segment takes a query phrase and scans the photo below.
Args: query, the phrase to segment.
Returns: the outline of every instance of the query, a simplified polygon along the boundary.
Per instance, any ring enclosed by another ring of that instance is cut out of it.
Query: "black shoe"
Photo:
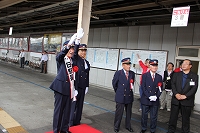
[[[131,128],[126,128],[129,132],[133,132],[133,129]]]
[[[119,129],[114,129],[114,132],[117,132],[115,133],[119,132]]]
[[[73,132],[67,131],[62,131],[59,133],[71,133]]]
[[[152,132],[150,133],[154,133],[156,132]]]
[[[145,130],[141,130],[141,132],[139,133],[145,133],[147,131]]]

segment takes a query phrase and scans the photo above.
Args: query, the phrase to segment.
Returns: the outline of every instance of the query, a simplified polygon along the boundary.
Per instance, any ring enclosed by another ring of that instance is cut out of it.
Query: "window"
[[[16,49],[20,50],[21,49],[28,50],[28,37],[24,38],[12,38],[12,40],[9,39],[9,48],[12,49]]]
[[[178,56],[185,56],[194,57],[198,57],[198,55],[199,49],[197,48],[179,48],[179,51]]]
[[[0,38],[0,48],[8,48],[8,38]]]
[[[62,35],[61,33],[57,34],[45,34],[44,37],[44,50],[48,52],[56,52],[57,50],[58,49],[59,49],[61,45],[61,41]]]
[[[42,52],[42,45],[43,39],[43,35],[34,35],[36,36],[31,36],[30,39],[30,51],[33,52]]]

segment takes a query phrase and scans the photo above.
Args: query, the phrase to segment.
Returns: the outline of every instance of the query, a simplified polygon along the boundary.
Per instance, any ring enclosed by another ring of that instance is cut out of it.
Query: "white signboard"
[[[171,22],[171,27],[182,27],[187,26],[188,22],[190,7],[191,6],[186,6],[188,7],[183,7],[173,8],[173,10]]]
[[[163,73],[166,67],[167,57],[167,51],[155,51],[139,50],[134,50],[124,49],[120,49],[120,51],[119,60],[122,61],[120,60],[127,57],[131,58],[132,66],[131,65],[131,70],[138,74],[142,74],[142,68],[140,67],[138,59],[137,54],[139,55],[143,62],[148,58],[149,59],[157,59],[158,61],[158,68],[157,73],[161,74],[162,76],[163,74]],[[120,62],[118,65],[118,70],[123,68],[122,67],[121,63]]]

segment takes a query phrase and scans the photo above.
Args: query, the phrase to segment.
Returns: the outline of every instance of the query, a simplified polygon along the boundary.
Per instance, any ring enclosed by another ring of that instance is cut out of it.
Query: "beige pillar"
[[[78,19],[78,23],[77,28],[83,28],[84,34],[83,38],[82,38],[80,43],[84,44],[88,44],[89,29],[90,23],[91,12],[92,0],[79,0],[79,8]]]

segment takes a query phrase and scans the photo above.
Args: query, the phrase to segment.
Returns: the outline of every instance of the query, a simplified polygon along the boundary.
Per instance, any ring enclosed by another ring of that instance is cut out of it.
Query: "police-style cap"
[[[64,46],[68,44],[69,42],[69,40],[68,40],[64,42],[63,45]],[[74,43],[73,45],[70,45],[70,48],[74,47]]]
[[[68,44],[69,42],[69,40],[68,40],[64,42],[63,45],[63,46]]]
[[[131,62],[130,58],[125,58],[121,60],[121,63],[124,64],[131,64]]]
[[[79,46],[79,50],[82,49],[83,50],[87,50],[87,45],[85,44],[80,44]]]
[[[153,66],[157,66],[158,64],[158,60],[157,59],[153,59],[149,61],[149,64]]]

